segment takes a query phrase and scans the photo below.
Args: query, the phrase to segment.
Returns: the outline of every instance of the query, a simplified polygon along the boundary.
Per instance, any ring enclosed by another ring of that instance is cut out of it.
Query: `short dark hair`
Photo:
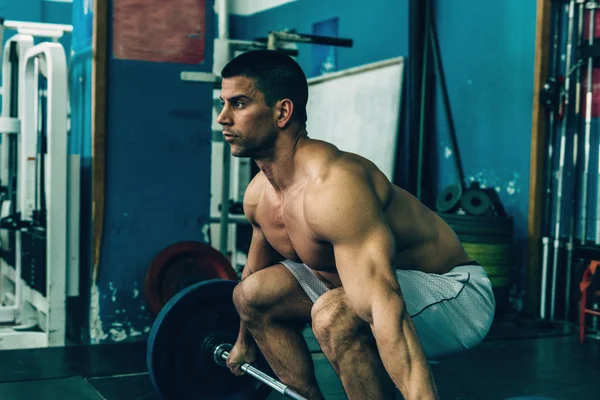
[[[306,106],[308,99],[308,86],[306,77],[303,71],[296,61],[284,53],[273,50],[256,50],[243,53],[230,61],[223,69],[221,73],[222,78],[241,76],[253,79],[256,86],[263,94],[267,105],[271,107],[279,100],[288,98],[294,103],[294,112],[292,117],[302,124],[307,121]]]

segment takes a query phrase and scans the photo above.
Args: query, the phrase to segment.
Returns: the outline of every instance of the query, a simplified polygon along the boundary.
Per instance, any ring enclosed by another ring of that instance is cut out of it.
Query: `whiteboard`
[[[309,137],[329,142],[337,146],[340,150],[358,154],[374,162],[390,180],[393,180],[400,119],[404,58],[399,57],[309,79],[309,98],[307,106],[307,128]]]

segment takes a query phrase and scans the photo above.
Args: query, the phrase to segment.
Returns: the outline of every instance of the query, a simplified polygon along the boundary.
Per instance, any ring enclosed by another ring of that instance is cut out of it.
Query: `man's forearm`
[[[246,344],[251,344],[253,343],[253,339],[250,333],[245,326],[244,322],[240,320],[240,328],[238,336],[238,342]],[[249,265],[245,265],[242,272],[241,278],[242,282],[247,276],[251,275],[253,271],[247,266]]]
[[[247,329],[242,321],[240,323],[240,328],[237,341],[246,345],[250,345],[254,343],[253,338],[249,331]]]
[[[438,399],[433,377],[413,323],[405,309],[402,300],[396,296],[390,296],[379,304],[374,304],[372,327],[382,361],[386,370],[406,400],[421,399]]]

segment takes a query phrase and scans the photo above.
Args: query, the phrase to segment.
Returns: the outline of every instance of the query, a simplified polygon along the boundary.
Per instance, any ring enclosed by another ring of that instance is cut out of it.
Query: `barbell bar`
[[[266,384],[281,394],[289,398],[297,400],[309,400],[292,388],[275,379],[247,363],[243,363],[240,367],[241,370],[256,379]],[[214,357],[217,364],[225,367],[229,352],[234,347],[230,344],[222,344],[214,347]]]

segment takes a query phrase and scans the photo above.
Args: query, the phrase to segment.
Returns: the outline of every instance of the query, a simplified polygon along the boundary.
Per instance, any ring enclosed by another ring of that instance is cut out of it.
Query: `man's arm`
[[[244,212],[246,217],[252,226],[252,234],[247,261],[243,269],[241,279],[244,279],[253,273],[265,268],[273,265],[284,258],[268,243],[256,219],[256,212],[262,193],[264,183],[262,173],[259,173],[250,183],[247,188],[244,197]],[[253,343],[253,339],[241,321],[238,340],[242,340],[243,343],[248,344]]]
[[[242,272],[242,280],[253,273],[272,265],[273,265],[284,258],[276,251],[271,246],[266,239],[259,225],[252,224],[253,230],[248,255],[247,261]]]
[[[374,189],[365,172],[358,170],[350,170],[334,166],[325,178],[307,187],[304,204],[305,216],[309,225],[319,239],[332,243],[338,272],[346,294],[356,313],[369,324],[376,340],[379,353],[387,372],[406,399],[437,399],[434,381],[413,323],[406,309],[393,266],[395,254],[395,242],[389,227],[386,222]]]

